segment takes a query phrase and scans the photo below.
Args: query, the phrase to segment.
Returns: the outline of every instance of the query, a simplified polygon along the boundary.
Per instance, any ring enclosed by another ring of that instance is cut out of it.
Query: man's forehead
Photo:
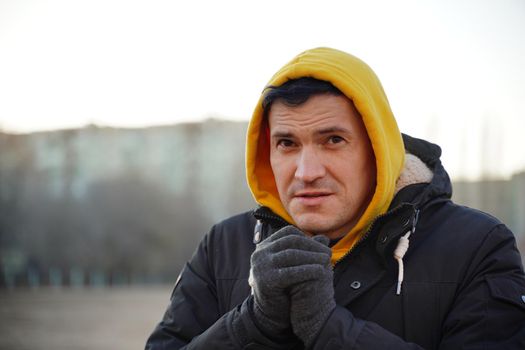
[[[312,97],[302,104],[297,106],[291,106],[277,100],[269,111],[268,120],[272,136],[275,132],[280,134],[290,132],[295,129],[311,129],[308,131],[317,133],[344,132],[349,131],[356,127],[356,123],[361,123],[361,117],[349,99],[343,96],[323,95]]]
[[[315,134],[321,135],[338,133],[341,134],[349,134],[352,132],[349,128],[341,126],[337,126],[322,126],[318,128],[313,128],[309,130],[311,132]],[[275,126],[271,131],[271,137],[289,137],[294,135],[294,130],[285,126]]]

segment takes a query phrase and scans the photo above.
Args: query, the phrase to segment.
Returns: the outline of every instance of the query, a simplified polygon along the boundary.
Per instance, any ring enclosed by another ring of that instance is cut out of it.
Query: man
[[[351,55],[329,48],[317,48],[298,55],[272,78],[257,105],[248,129],[246,166],[248,183],[261,208],[226,220],[213,227],[184,268],[176,285],[166,314],[147,342],[146,349],[445,349],[471,348],[496,349],[525,348],[525,277],[513,235],[504,225],[489,215],[451,203],[451,183],[439,160],[440,150],[436,145],[400,134],[379,80],[367,65]]]

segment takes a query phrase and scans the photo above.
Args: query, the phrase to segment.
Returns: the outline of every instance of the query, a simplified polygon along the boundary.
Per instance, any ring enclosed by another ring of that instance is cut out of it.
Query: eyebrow
[[[330,127],[318,130],[316,133],[321,135],[335,133],[346,133],[348,134],[352,132],[349,129],[337,126],[332,126],[334,127]]]
[[[337,126],[331,126],[333,127],[329,127],[321,129],[315,131],[315,134],[320,135],[330,134],[334,133],[338,133],[351,134],[351,132],[349,129]],[[277,131],[270,136],[273,138],[290,138],[294,136],[292,132],[286,131]]]
[[[270,136],[273,138],[289,138],[293,136],[293,134],[289,132],[283,131],[277,131]]]

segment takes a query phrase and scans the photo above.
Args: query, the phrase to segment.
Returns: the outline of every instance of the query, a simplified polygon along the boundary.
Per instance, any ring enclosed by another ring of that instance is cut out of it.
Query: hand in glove
[[[290,313],[290,291],[296,286],[300,287],[306,284],[309,289],[308,283],[317,278],[319,273],[323,273],[326,265],[330,266],[330,249],[318,242],[310,238],[293,226],[287,226],[273,234],[258,245],[251,258],[250,284],[254,295],[253,315],[262,332],[270,336],[275,336],[291,334]],[[301,309],[297,314],[296,320],[300,334],[303,335],[303,313]],[[296,302],[298,310],[302,308],[305,302],[310,301],[305,299],[302,293],[297,293],[299,297]],[[329,284],[333,285],[331,279]]]
[[[300,272],[305,278],[303,282],[295,284],[292,288],[291,293],[291,320],[293,331],[303,342],[306,348],[310,347],[326,321],[336,306],[334,297],[333,278],[333,272],[330,260],[331,256],[331,249],[327,246],[330,240],[325,236],[315,236],[311,240],[316,243],[316,252],[326,257],[320,263],[314,264],[306,264],[301,266],[302,271]]]

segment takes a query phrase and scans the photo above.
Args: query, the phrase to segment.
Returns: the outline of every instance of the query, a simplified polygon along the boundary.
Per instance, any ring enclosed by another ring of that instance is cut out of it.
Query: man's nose
[[[316,180],[325,176],[326,172],[322,157],[315,150],[308,148],[304,148],[301,152],[297,160],[297,165],[295,174],[295,178],[301,181],[308,183],[314,182]]]

